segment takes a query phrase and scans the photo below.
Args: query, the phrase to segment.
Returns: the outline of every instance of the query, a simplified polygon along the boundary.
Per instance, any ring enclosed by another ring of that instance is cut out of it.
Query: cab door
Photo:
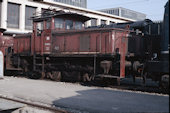
[[[40,54],[41,52],[41,38],[43,31],[43,21],[39,21],[41,22],[34,22],[33,27],[33,32],[31,42],[31,46],[32,44],[31,48],[31,52],[33,55],[36,54]]]
[[[44,54],[50,54],[51,52],[51,28],[52,30],[51,26],[52,28],[51,24],[52,26],[51,22],[51,18],[47,20],[46,20],[44,24],[45,26],[44,27],[44,31],[41,37],[42,41],[43,39],[42,43],[43,47],[42,45],[42,50]]]

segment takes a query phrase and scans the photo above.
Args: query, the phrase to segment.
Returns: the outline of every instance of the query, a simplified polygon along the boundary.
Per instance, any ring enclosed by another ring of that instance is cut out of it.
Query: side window
[[[73,29],[73,21],[71,20],[66,20],[65,22],[65,26],[67,30],[72,29]]]
[[[91,26],[97,26],[97,19],[91,19]]]
[[[81,22],[75,22],[75,29],[78,29],[76,30],[81,29],[82,29],[82,27],[83,23]]]
[[[38,22],[37,25],[37,36],[40,36],[43,30],[44,25],[43,22]]]
[[[43,22],[38,22],[37,25],[37,30],[43,30],[43,25],[44,27]]]
[[[59,18],[55,18],[55,28],[59,28],[60,29],[64,28],[64,24],[63,26],[64,23],[64,20]]]
[[[46,29],[50,29],[51,27],[51,19],[47,19],[49,20],[46,20]]]

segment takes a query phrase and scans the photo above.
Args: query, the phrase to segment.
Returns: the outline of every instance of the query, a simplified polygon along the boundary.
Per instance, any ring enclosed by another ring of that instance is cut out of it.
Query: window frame
[[[75,21],[75,27],[76,30],[80,30],[83,29],[83,22],[79,21]],[[79,26],[77,27],[76,25],[80,25],[81,23],[81,27]]]
[[[65,30],[72,30],[74,29],[74,21],[70,19],[65,19]],[[72,25],[69,29],[67,29],[67,22],[70,21]]]
[[[36,32],[37,36],[41,36],[42,31],[43,33],[44,27],[44,21],[39,21],[41,22],[36,22]],[[39,26],[40,28],[41,29],[38,28]]]
[[[45,20],[45,29],[48,30],[46,29],[51,29],[52,25],[52,18],[48,18],[50,19]]]
[[[57,29],[64,29],[64,26],[65,20],[62,18],[55,17],[54,20],[54,28]],[[56,27],[56,22],[61,22],[59,23],[58,24]],[[57,19],[61,21],[56,21]],[[61,28],[61,26],[62,26],[62,27]]]
[[[28,30],[32,30],[33,28],[33,21],[28,19],[31,17],[31,16],[27,18],[28,14],[26,17],[27,9],[28,8],[36,9],[35,10],[35,12],[33,10],[33,14],[36,13],[36,11],[37,7],[34,7],[26,5],[25,8],[25,29]],[[27,21],[31,21],[30,23],[32,24],[30,26],[26,24],[30,24],[28,23],[30,22],[27,23]],[[33,15],[32,14],[32,16],[33,16]]]
[[[8,2],[7,5],[7,28],[15,28],[19,29],[20,25],[20,10],[21,4],[19,4]],[[10,5],[14,5],[13,6],[15,5],[15,8],[13,7],[11,7],[9,8]],[[14,9],[16,10],[17,12],[16,14],[14,14]],[[10,20],[12,17],[13,19],[12,21]],[[18,12],[18,15],[16,16],[16,15]],[[15,15],[15,16],[10,16],[12,15]],[[15,19],[14,18],[14,17],[17,17]],[[15,23],[12,23],[13,21]],[[17,7],[17,9],[15,9],[16,8]],[[10,21],[11,23],[9,23]]]

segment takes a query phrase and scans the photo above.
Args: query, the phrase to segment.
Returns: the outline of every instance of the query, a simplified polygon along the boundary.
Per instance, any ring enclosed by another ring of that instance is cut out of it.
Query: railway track
[[[0,95],[0,99],[4,99],[5,100],[14,102],[22,104],[26,104],[25,105],[30,107],[35,108],[46,111],[49,111],[51,113],[69,113],[67,111],[59,109],[56,108],[43,105],[33,103],[24,101],[22,100],[15,99],[6,97]],[[2,112],[3,113],[11,113],[11,109],[3,111],[0,110],[0,113]],[[37,113],[38,112],[34,112],[32,113]],[[29,113],[28,110],[27,113]],[[20,113],[20,111],[18,112]],[[29,112],[31,113],[33,112]]]

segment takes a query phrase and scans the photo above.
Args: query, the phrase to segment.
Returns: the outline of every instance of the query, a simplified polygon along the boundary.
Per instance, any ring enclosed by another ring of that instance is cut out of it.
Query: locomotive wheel
[[[29,72],[28,75],[29,78],[34,79],[40,79],[42,77],[41,74],[42,73],[36,72]]]
[[[25,72],[25,74],[28,78],[32,79],[32,72],[28,71],[29,72]]]
[[[143,84],[141,84],[145,86],[146,85],[146,81],[148,73],[147,73],[145,69],[145,65],[144,64],[141,70],[141,76],[143,80]]]
[[[144,72],[142,75],[143,81],[143,85],[146,85],[146,82],[147,72]]]
[[[46,75],[45,76],[45,72],[42,72],[41,75],[41,79],[44,79]]]
[[[47,79],[51,79],[52,74],[50,73],[52,72],[47,72],[46,75]]]
[[[51,72],[53,73],[49,72],[47,74],[47,78],[48,78],[55,81],[61,81],[61,72],[55,71]]]
[[[72,80],[75,82],[81,82],[81,76],[80,72],[71,72],[71,76],[76,80]]]
[[[57,82],[61,81],[61,72],[57,71],[56,71],[52,72],[52,74],[51,79],[55,81],[59,81]]]
[[[164,89],[169,89],[169,75],[163,75],[161,78],[160,82],[160,86]]]
[[[90,82],[92,78],[91,76],[90,78],[88,73],[85,73],[83,76],[83,82]]]
[[[95,76],[93,74],[91,77],[91,81],[94,81],[95,80]]]
[[[136,83],[136,78],[137,68],[139,64],[138,60],[137,62],[136,60],[133,64],[133,82]]]
[[[81,82],[81,76],[80,72],[76,72],[77,80],[79,82]]]

